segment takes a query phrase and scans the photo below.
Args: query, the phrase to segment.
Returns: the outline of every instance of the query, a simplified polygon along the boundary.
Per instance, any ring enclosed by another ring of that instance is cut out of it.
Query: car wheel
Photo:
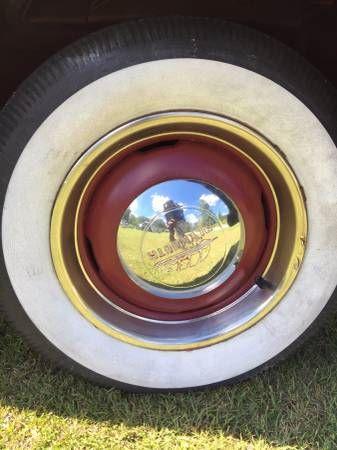
[[[36,349],[59,365],[97,382],[135,390],[175,390],[193,388],[246,378],[283,358],[331,312],[337,276],[337,210],[336,95],[329,83],[296,53],[270,38],[241,26],[214,19],[171,19],[144,20],[113,26],[80,40],[48,60],[21,85],[1,113],[1,151],[2,253],[1,266],[2,306],[7,316]]]

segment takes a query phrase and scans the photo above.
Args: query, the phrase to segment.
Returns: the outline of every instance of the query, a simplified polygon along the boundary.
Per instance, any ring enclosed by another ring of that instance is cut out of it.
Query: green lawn
[[[50,364],[39,358],[13,331],[6,323],[0,321],[0,385],[0,448],[11,449],[170,449],[258,449],[337,449],[337,319],[333,318],[320,334],[292,357],[277,367],[252,380],[233,387],[224,387],[209,391],[181,394],[141,395],[124,393],[117,390],[97,387],[63,372],[54,370]]]
[[[224,262],[224,258],[231,248],[238,241],[240,232],[239,225],[231,227],[226,227],[224,233],[219,233],[219,229],[214,229],[203,238],[211,244],[205,249],[200,262],[198,262],[199,254],[194,254],[191,260],[191,267],[182,270],[177,272],[173,266],[171,272],[168,267],[163,267],[162,272],[158,274],[151,268],[154,263],[166,258],[159,258],[153,261],[150,260],[147,255],[149,251],[164,247],[170,244],[168,232],[157,233],[147,232],[144,239],[144,231],[136,229],[122,228],[119,232],[118,240],[122,243],[122,253],[130,268],[139,276],[154,283],[158,282],[158,277],[170,285],[175,285],[187,283],[192,283],[201,277],[209,275],[210,268],[215,267]],[[172,253],[175,256],[184,250],[179,250]],[[144,259],[140,259],[142,254]]]

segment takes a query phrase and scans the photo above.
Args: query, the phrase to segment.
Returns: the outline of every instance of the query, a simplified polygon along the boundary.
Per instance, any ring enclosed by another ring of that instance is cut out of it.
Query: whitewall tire
[[[109,28],[80,41],[49,60],[24,83],[2,112],[1,125],[2,134],[1,167],[3,213],[1,235],[3,256],[1,277],[3,308],[10,319],[37,349],[60,365],[103,384],[116,384],[129,389],[152,389],[173,390],[199,387],[246,377],[281,358],[313,328],[332,307],[337,278],[337,163],[335,115],[336,101],[335,93],[316,72],[288,49],[255,32],[219,21],[173,19],[161,21],[145,21]],[[97,328],[70,301],[55,270],[50,248],[50,224],[55,200],[67,174],[86,151],[114,129],[145,116],[170,111],[196,111],[226,118],[256,131],[281,152],[296,176],[305,196],[308,221],[308,234],[303,262],[295,280],[280,302],[255,324],[230,338],[193,350],[147,348],[124,341]]]

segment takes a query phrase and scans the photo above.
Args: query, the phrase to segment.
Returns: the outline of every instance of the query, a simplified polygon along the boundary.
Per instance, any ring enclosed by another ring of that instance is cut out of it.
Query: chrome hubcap
[[[134,200],[124,213],[118,231],[117,240],[118,252],[124,268],[128,274],[139,286],[155,295],[167,298],[189,298],[201,295],[214,289],[230,277],[240,259],[244,245],[244,226],[239,212],[230,199],[222,192],[211,185],[193,180],[172,180],[155,185],[145,191]]]

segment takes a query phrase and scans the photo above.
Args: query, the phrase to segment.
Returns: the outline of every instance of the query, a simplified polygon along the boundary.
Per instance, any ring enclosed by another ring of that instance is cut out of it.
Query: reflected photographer
[[[179,239],[180,238],[184,237],[185,233],[186,225],[186,221],[183,210],[180,205],[176,203],[172,200],[168,200],[168,201],[164,203],[164,209],[166,222],[169,230],[169,239],[171,242],[176,240],[176,234]]]

